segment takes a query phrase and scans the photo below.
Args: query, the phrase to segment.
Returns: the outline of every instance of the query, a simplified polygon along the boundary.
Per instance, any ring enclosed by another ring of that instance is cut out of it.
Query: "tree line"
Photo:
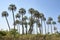
[[[28,14],[30,14],[32,16],[28,17],[29,15],[28,15],[27,16],[25,15],[26,14],[26,10],[24,8],[20,8],[18,12],[15,16],[14,13],[16,11],[17,8],[16,5],[12,4],[9,5],[8,10],[10,10],[12,12],[12,17],[13,17],[13,26],[14,26],[14,31],[15,29],[18,30],[19,33],[22,32],[22,34],[32,34],[32,33],[34,29],[33,28],[34,28],[34,25],[36,25],[35,29],[36,28],[36,32],[37,34],[43,34],[43,31],[45,31],[45,34],[47,34],[48,33],[49,34],[50,32],[49,31],[50,28],[52,29],[50,30],[51,31],[51,35],[53,33],[53,29],[52,28],[54,28],[54,32],[56,33],[56,32],[59,32],[57,31],[56,23],[57,24],[56,21],[54,21],[52,17],[48,17],[48,20],[47,21],[45,15],[37,10],[35,10],[34,8],[30,8],[30,9],[28,9]],[[2,12],[2,17],[5,17],[7,23],[9,31],[11,30],[11,27],[10,26],[7,18],[9,16],[9,13],[7,11],[4,11]],[[60,23],[60,15],[58,16],[58,22]],[[44,28],[46,28],[43,30],[43,24],[44,24]],[[22,26],[22,29],[19,28]],[[17,26],[17,29],[16,29],[16,26]],[[26,29],[26,30],[23,30]],[[22,30],[22,31],[19,31]],[[39,29],[39,32],[38,32]],[[22,25],[20,26],[20,25]],[[47,26],[49,26],[47,27]],[[48,32],[47,31],[48,30]],[[29,29],[28,29],[29,28]],[[48,29],[47,28],[48,28]],[[25,31],[25,32],[24,32]]]

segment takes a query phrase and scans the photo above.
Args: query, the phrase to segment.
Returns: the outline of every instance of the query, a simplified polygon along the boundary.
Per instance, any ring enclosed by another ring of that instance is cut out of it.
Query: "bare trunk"
[[[53,33],[52,30],[52,23],[51,26],[51,35]]]
[[[10,27],[7,17],[5,17],[6,19],[7,24],[10,31]]]
[[[15,18],[14,18],[14,11],[12,10],[12,15],[13,15],[14,30],[15,30]],[[14,33],[14,40],[15,40],[15,33]],[[14,31],[15,32],[15,31]]]
[[[15,29],[15,20],[14,15],[14,11],[12,9],[13,20],[14,26],[14,31]]]
[[[42,23],[42,18],[41,20],[41,34],[43,34],[43,30]]]
[[[45,31],[45,35],[46,33],[46,25],[44,20]]]
[[[24,30],[23,23],[23,13],[22,15],[22,34],[24,34]]]

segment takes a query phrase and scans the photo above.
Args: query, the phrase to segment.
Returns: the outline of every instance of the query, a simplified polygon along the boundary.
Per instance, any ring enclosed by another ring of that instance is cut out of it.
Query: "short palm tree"
[[[17,30],[20,34],[20,28],[19,24],[20,26],[20,22],[21,21],[17,20],[15,21],[15,25],[17,25]]]
[[[19,9],[19,12],[22,16],[22,34],[24,34],[24,30],[23,23],[23,16],[26,12],[27,11],[23,8]]]
[[[9,30],[10,30],[10,26],[7,18],[9,16],[7,12],[8,11],[3,11],[2,13],[2,17],[5,17]]]
[[[54,33],[56,33],[57,29],[56,25],[55,27],[54,25]]]
[[[40,22],[38,23],[37,24],[39,28],[40,34],[41,32],[41,23]]]
[[[46,23],[48,26],[48,35],[50,33],[49,30],[49,26],[51,23],[52,22],[48,21]]]
[[[54,25],[54,31],[56,29],[55,24],[56,26],[56,22],[54,21],[52,21],[53,27]]]
[[[14,13],[15,10],[16,12],[16,6],[14,4],[10,4],[8,8],[8,10],[12,11],[13,19],[14,22],[13,23],[15,22]],[[15,26],[14,24],[14,28],[15,30]]]
[[[18,12],[16,15],[16,18],[19,18],[20,21],[20,16]]]
[[[51,22],[50,26],[51,24],[51,34],[52,32],[52,22],[53,18],[51,17],[49,17],[48,20],[49,21]]]

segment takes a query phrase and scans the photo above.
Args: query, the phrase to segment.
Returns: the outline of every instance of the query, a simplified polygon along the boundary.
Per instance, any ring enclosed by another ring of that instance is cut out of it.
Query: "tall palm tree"
[[[40,13],[40,17],[41,25],[41,32],[43,35],[43,28],[42,23],[43,25],[42,20],[43,22],[42,18],[44,17],[44,14],[42,13]]]
[[[30,22],[29,23],[30,24],[30,29],[29,30],[30,30],[30,35],[32,33],[33,30],[33,22],[32,22],[32,17],[33,17],[34,9],[33,8],[31,8],[28,10],[31,15]],[[32,28],[32,29],[31,28]],[[31,31],[32,30],[32,31]]]
[[[37,24],[36,29],[38,31],[37,26],[39,29],[41,34],[41,26],[38,26],[39,21],[40,22],[39,18],[40,20],[40,15],[38,11],[36,9],[34,12],[34,17],[36,21],[36,26]],[[38,33],[39,32],[37,32],[37,33]]]
[[[51,24],[51,33],[53,33],[52,28],[52,21],[53,19],[54,18],[50,17],[47,19],[51,22],[50,26]]]
[[[24,34],[24,30],[23,23],[23,16],[26,12],[27,11],[23,8],[19,9],[19,12],[22,16],[22,34]]]
[[[28,19],[27,16],[24,16],[23,19],[26,30],[26,35],[27,33],[27,21],[26,20]]]
[[[46,33],[46,18],[44,16],[42,19],[44,21],[45,31],[45,35]]]
[[[10,26],[7,18],[9,16],[7,12],[8,11],[3,11],[2,13],[2,17],[5,17],[9,30],[10,30]]]
[[[14,4],[10,4],[8,8],[8,10],[12,11],[13,19],[14,22],[13,23],[15,22],[14,13],[15,10],[16,12],[16,6]],[[15,26],[14,24],[14,28],[15,30]]]
[[[31,18],[29,18],[29,23],[28,23],[30,27],[28,33],[31,34],[32,34],[34,23],[35,23],[34,18],[29,17]]]

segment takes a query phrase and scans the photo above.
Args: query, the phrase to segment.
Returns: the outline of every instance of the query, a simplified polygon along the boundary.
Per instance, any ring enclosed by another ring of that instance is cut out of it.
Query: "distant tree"
[[[41,32],[43,35],[43,27],[42,24],[43,26],[42,20],[43,22],[42,17],[43,19],[44,15],[43,13],[40,13],[40,17],[41,25]]]
[[[52,22],[53,18],[51,17],[49,17],[48,20],[50,22],[51,28],[51,33],[53,33],[52,28]]]
[[[36,21],[36,26],[37,24],[36,29],[37,30],[38,30],[37,27],[39,28],[40,34],[41,32],[41,27],[40,23],[41,25],[39,18],[40,20],[40,14],[36,9],[34,12],[34,17]]]
[[[49,26],[51,23],[50,21],[45,22],[47,23],[48,27],[48,35],[50,33],[49,30],[50,29]]]
[[[56,30],[56,26],[55,28],[56,22],[54,21],[52,21],[52,25],[54,26],[54,32]]]
[[[13,19],[13,23],[15,24],[14,21],[15,23],[14,11],[16,11],[16,6],[14,4],[10,4],[8,8],[8,10],[12,11]],[[15,40],[15,32],[14,34],[14,40]],[[14,26],[14,31],[15,29],[15,25]]]
[[[31,8],[28,10],[31,15],[30,21],[29,25],[30,23],[30,29],[29,27],[30,33],[32,33],[33,29],[33,24],[32,20],[33,22],[32,18],[34,13],[34,9],[32,8]]]
[[[58,17],[58,21],[60,24],[60,14]]]
[[[14,22],[13,23],[15,22],[14,13],[15,10],[16,12],[16,6],[14,4],[10,4],[8,8],[8,10],[12,11],[13,19]],[[15,30],[15,26],[14,24],[14,28]]]
[[[19,19],[18,22],[20,19],[20,14],[18,13],[15,15],[16,19]],[[19,28],[18,26],[19,32],[20,34],[20,27],[21,21],[19,25],[18,24]]]
[[[23,16],[26,12],[27,11],[23,8],[21,8],[20,7],[19,12],[22,16],[22,34],[24,34],[24,30],[23,23]]]
[[[20,34],[20,28],[19,24],[20,26],[20,22],[21,21],[17,20],[15,21],[15,25],[17,25],[17,30]]]
[[[26,31],[26,35],[28,30],[27,29],[27,23],[28,25],[27,20],[28,19],[27,16],[24,16],[23,19],[23,24],[25,25]]]
[[[44,17],[41,19],[44,21],[45,33],[46,35],[46,18]]]
[[[2,17],[5,17],[9,30],[10,30],[10,27],[7,17],[10,15],[6,12],[8,11],[3,11],[2,13]]]
[[[32,34],[34,23],[35,23],[34,18],[29,17],[31,18],[29,18],[29,23],[28,23],[30,27],[28,33],[31,34]]]
[[[20,20],[20,14],[18,13],[14,16]]]

